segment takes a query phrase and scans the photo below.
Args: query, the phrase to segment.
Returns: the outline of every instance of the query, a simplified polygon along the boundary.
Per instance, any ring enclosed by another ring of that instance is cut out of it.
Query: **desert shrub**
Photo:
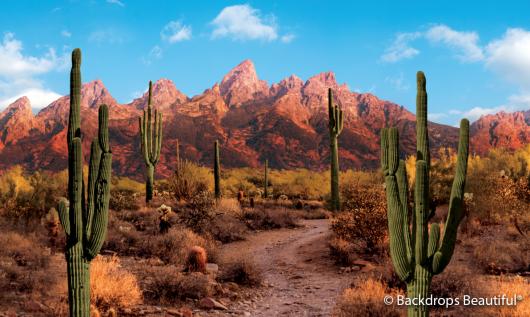
[[[336,236],[345,240],[351,243],[357,244],[363,251],[370,252],[377,251],[380,244],[384,239],[386,235],[387,226],[386,205],[385,194],[381,186],[377,187],[362,187],[357,186],[346,188],[343,192],[344,201],[343,206],[344,212],[339,213],[332,222],[331,229]]]
[[[502,239],[502,235],[497,234],[497,236],[487,240],[481,239],[480,243],[476,245],[473,253],[476,264],[486,273],[497,274],[527,270],[530,263],[530,248],[526,242],[518,243],[518,241],[509,241]]]
[[[126,189],[112,189],[110,195],[109,204],[109,208],[115,211],[130,210],[138,210],[140,207],[137,200],[138,194],[132,190]]]
[[[141,303],[142,299],[142,294],[136,278],[133,274],[122,268],[118,257],[106,257],[98,256],[91,262],[90,271],[90,285],[91,301],[97,308],[106,310],[112,307],[121,309],[131,307]]]
[[[25,220],[26,224],[31,220],[35,220],[39,221],[44,216],[50,208],[56,206],[58,197],[63,196],[66,191],[66,180],[65,173],[35,172],[32,174],[26,174],[20,166],[15,166],[0,176],[0,204],[4,210],[0,209],[7,218],[14,220]]]
[[[329,242],[330,254],[335,260],[337,264],[346,266],[351,264],[356,259],[355,252],[355,247],[352,243],[341,238],[336,237],[332,237]]]
[[[224,214],[233,216],[239,219],[242,215],[242,211],[240,203],[235,199],[233,198],[222,198],[218,200],[217,200],[214,207],[216,211],[217,214]]]
[[[244,211],[243,217],[246,223],[249,228],[254,230],[258,230],[282,228],[293,228],[298,225],[299,213],[294,213],[290,210],[278,208],[264,208],[262,206],[251,209],[248,209]]]
[[[177,268],[170,266],[162,266],[160,267],[150,267],[146,268],[146,272],[149,277],[146,284],[146,289],[144,292],[144,296],[149,299],[158,304],[174,304],[181,300],[185,300],[186,298],[199,299],[211,295],[213,292],[212,286],[207,275],[197,272],[187,274],[180,272]]]
[[[145,184],[126,177],[116,176],[112,176],[111,181],[111,190],[124,191],[135,193],[141,193],[145,191]]]
[[[48,274],[50,254],[45,250],[38,237],[32,234],[26,234],[22,235],[8,230],[0,235],[0,270],[0,298],[7,296],[16,292],[35,293],[45,293],[48,289],[56,283],[55,276]]]
[[[261,285],[263,278],[261,270],[250,259],[244,258],[233,260],[233,261],[221,264],[221,273],[218,279],[223,282],[232,282],[236,283],[240,285],[249,286],[257,286]]]
[[[186,206],[180,213],[180,219],[186,226],[199,233],[204,233],[208,225],[212,220],[215,216],[215,212],[214,208],[215,204],[215,200],[212,193],[207,191],[203,191],[192,197],[192,198]]]
[[[209,169],[200,166],[188,160],[180,160],[177,165],[174,175],[172,175],[168,181],[170,190],[173,192],[174,196],[177,200],[189,200],[203,192],[213,188],[212,181],[213,183],[213,178]]]
[[[144,252],[148,253],[152,256],[156,256],[165,262],[180,265],[184,265],[190,249],[195,246],[200,246],[206,250],[209,261],[215,262],[217,254],[215,243],[208,239],[202,237],[187,228],[177,227],[172,227],[167,234],[162,235],[158,235],[147,240],[141,247]]]
[[[332,316],[341,317],[345,317],[356,316],[361,317],[384,316],[400,316],[400,309],[395,305],[386,305],[383,300],[384,296],[389,295],[395,297],[398,293],[397,291],[390,289],[383,283],[375,279],[370,278],[362,281],[357,281],[354,288],[349,288],[344,291],[338,300]]]
[[[246,225],[239,219],[231,215],[227,214],[217,214],[206,226],[205,231],[215,239],[223,243],[227,243],[235,241],[243,240],[247,229]]]
[[[282,171],[278,171],[272,170],[270,173],[271,182],[274,184],[273,189],[273,193],[276,198],[282,195],[286,195],[289,198],[312,199],[323,200],[329,189],[329,172],[316,172],[305,169],[296,169],[298,170]]]

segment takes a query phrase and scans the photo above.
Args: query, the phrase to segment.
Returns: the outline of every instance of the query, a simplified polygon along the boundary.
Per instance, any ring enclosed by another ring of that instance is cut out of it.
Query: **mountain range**
[[[258,77],[252,61],[245,60],[225,75],[221,82],[193,97],[185,96],[169,79],[160,79],[153,84],[153,105],[163,113],[163,146],[157,172],[158,176],[169,176],[173,169],[178,138],[182,157],[210,166],[213,160],[213,143],[218,139],[221,146],[221,162],[224,167],[260,167],[267,158],[271,167],[283,169],[302,168],[321,170],[328,168],[329,156],[329,140],[327,124],[327,88],[333,88],[337,104],[344,110],[344,129],[339,138],[341,168],[376,168],[379,164],[379,131],[385,126],[395,126],[399,128],[402,156],[413,154],[415,149],[415,115],[402,106],[378,98],[372,94],[351,92],[345,84],[338,84],[333,72],[323,72],[304,81],[296,76],[292,75],[270,86]],[[34,115],[28,98],[22,97],[0,112],[0,168],[4,169],[18,163],[30,170],[64,170],[67,166],[66,134],[70,96],[63,96]],[[147,103],[147,93],[127,104],[119,104],[99,79],[82,85],[81,113],[84,153],[87,159],[90,141],[97,132],[97,110],[100,104],[108,104],[110,111],[110,131],[114,173],[142,178],[144,166],[139,150],[138,119]],[[529,142],[530,138],[530,111],[503,113],[483,116],[471,124],[471,153],[483,154],[493,147],[518,148]],[[456,147],[458,139],[458,128],[429,122],[431,148]]]

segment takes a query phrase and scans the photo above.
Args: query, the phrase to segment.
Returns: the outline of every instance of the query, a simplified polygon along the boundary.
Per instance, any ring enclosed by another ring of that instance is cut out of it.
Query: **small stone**
[[[166,310],[166,313],[172,316],[183,317],[184,315],[181,311],[176,309],[171,308]]]
[[[208,309],[228,310],[228,308],[226,306],[210,297],[206,297],[202,299],[201,299],[198,304],[201,308]]]

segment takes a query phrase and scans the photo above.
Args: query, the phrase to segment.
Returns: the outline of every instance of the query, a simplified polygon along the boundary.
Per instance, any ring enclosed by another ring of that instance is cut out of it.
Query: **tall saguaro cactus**
[[[264,192],[263,194],[264,198],[268,198],[268,171],[268,159],[265,160],[264,173]]]
[[[153,108],[151,104],[152,94],[152,81],[149,82],[148,99],[148,104],[147,109],[144,109],[143,116],[139,117],[139,125],[141,141],[141,147],[142,153],[146,167],[146,202],[148,203],[152,200],[153,194],[154,174],[156,165],[159,161],[162,142],[162,114],[155,109],[153,115]],[[154,120],[151,119],[154,115]]]
[[[70,81],[70,108],[67,137],[68,151],[68,196],[69,204],[64,200],[60,202],[58,210],[59,217],[67,237],[65,254],[67,265],[69,306],[70,316],[81,317],[90,316],[90,287],[89,268],[91,260],[98,254],[104,241],[107,229],[112,156],[109,145],[108,122],[108,108],[105,104],[99,107],[98,138],[92,141],[90,156],[87,196],[85,198],[85,186],[83,178],[83,161],[80,122],[81,82],[81,52],[78,48],[72,52],[72,65]]]
[[[215,198],[219,198],[221,197],[220,178],[220,163],[219,146],[219,142],[216,140],[214,144],[214,182]]]
[[[337,211],[340,209],[339,186],[339,169],[338,146],[338,137],[342,131],[343,127],[343,112],[334,102],[332,89],[328,88],[328,102],[329,122],[328,124],[330,136],[330,146],[331,168],[331,207],[332,211]]]
[[[440,227],[438,223],[434,223],[428,226],[429,212],[429,176],[430,160],[427,123],[427,104],[426,81],[423,72],[417,72],[417,79],[417,155],[414,206],[415,210],[412,214],[412,220],[407,219],[409,212],[407,175],[404,161],[399,159],[399,140],[397,128],[383,129],[381,133],[381,156],[382,168],[385,176],[388,211],[388,219],[390,242],[390,253],[395,271],[400,278],[407,283],[407,297],[413,300],[408,308],[408,317],[428,316],[428,306],[420,301],[428,296],[432,276],[441,273],[450,261],[454,250],[458,226],[462,218],[464,191],[467,168],[469,141],[469,122],[466,118],[461,120],[457,162],[455,175],[450,198],[449,209],[442,239],[440,241]]]

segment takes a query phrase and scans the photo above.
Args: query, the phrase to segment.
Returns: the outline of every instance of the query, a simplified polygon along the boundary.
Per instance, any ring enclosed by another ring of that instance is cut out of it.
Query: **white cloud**
[[[38,57],[23,54],[23,49],[22,42],[16,39],[13,33],[5,33],[2,43],[0,45],[0,110],[22,96],[28,96],[34,108],[42,108],[57,98],[59,94],[45,88],[37,76],[55,70],[63,70],[67,60],[67,55],[58,56],[53,48],[49,48],[42,56]]]
[[[517,84],[526,90],[530,90],[530,32],[526,30],[517,28],[515,29],[508,29],[502,38],[490,42],[486,47],[487,58],[486,59],[486,67],[493,70],[509,81]]]
[[[285,43],[289,43],[293,41],[291,40],[294,40],[296,36],[294,34],[290,33],[286,34],[281,37],[281,42]]]
[[[430,42],[437,43],[442,43],[457,51],[457,57],[461,60],[467,62],[474,62],[484,59],[484,55],[482,49],[478,44],[479,38],[478,34],[475,32],[463,32],[457,31],[445,25],[437,25],[429,28],[425,34],[425,36]]]
[[[214,27],[212,34],[212,38],[216,38],[229,37],[235,40],[257,40],[272,41],[278,39],[277,27],[274,21],[275,17],[271,15],[269,18],[263,18],[260,14],[259,10],[253,8],[247,4],[225,7],[211,23]]]
[[[67,30],[62,30],[61,33],[62,36],[68,38],[70,38],[72,34]]]
[[[171,21],[164,27],[160,34],[162,39],[170,43],[173,43],[191,39],[192,35],[192,30],[191,26],[184,25],[179,21]]]
[[[119,0],[107,0],[107,3],[112,4],[113,4],[123,7],[125,6],[124,3]]]
[[[396,90],[403,91],[407,90],[411,87],[410,86],[406,81],[403,73],[401,73],[397,76],[388,76],[385,78],[385,82],[387,82],[391,84]]]
[[[421,36],[421,32],[414,32],[412,33],[399,33],[396,37],[391,46],[386,49],[385,53],[381,56],[381,60],[385,62],[393,63],[404,59],[408,59],[417,55],[421,52],[408,44]]]
[[[107,43],[108,44],[120,44],[124,42],[125,40],[124,36],[118,31],[112,28],[108,28],[106,29],[102,29],[91,32],[88,39],[91,43],[92,42],[99,44]]]
[[[429,113],[428,116],[429,121],[433,121],[435,122],[445,118],[448,116],[446,113]]]
[[[154,59],[158,59],[162,58],[163,54],[163,51],[161,47],[157,45],[155,45],[149,52],[147,56],[142,58],[142,62],[147,65],[150,65]]]

